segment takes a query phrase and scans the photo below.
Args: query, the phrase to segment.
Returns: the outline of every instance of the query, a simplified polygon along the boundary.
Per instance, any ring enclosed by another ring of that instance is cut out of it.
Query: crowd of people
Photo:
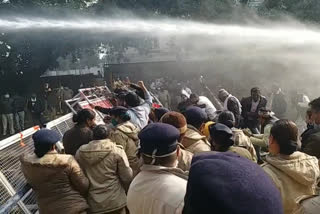
[[[0,99],[0,113],[1,117],[2,133],[3,137],[7,137],[16,133],[23,131],[27,127],[39,125],[39,126],[44,127],[47,122],[55,119],[58,115],[62,115],[70,112],[69,108],[65,105],[64,101],[73,98],[73,91],[67,87],[62,87],[55,89],[51,89],[48,83],[46,83],[43,88],[42,93],[37,94],[33,93],[29,96],[25,96],[19,93],[5,93]]]
[[[224,89],[219,90],[218,99],[221,103],[219,107],[212,102],[213,99],[193,93],[187,88],[181,89],[181,99],[173,112],[168,102],[162,107],[154,108],[152,95],[141,80],[136,84],[114,90],[115,100],[113,108],[107,109],[95,105],[95,110],[105,114],[104,125],[95,124],[96,112],[92,109],[81,109],[73,118],[75,126],[66,132],[62,138],[52,130],[42,129],[33,134],[34,154],[23,155],[20,159],[24,176],[35,192],[40,213],[67,213],[150,214],[188,214],[211,213],[242,214],[292,214],[305,213],[314,214],[319,213],[320,203],[319,189],[320,172],[319,168],[320,148],[320,97],[312,101],[299,112],[305,110],[307,130],[300,136],[295,123],[283,117],[287,107],[280,89],[275,90],[270,104],[258,87],[252,88],[250,96],[240,100]],[[56,142],[63,142],[65,154],[61,154]]]

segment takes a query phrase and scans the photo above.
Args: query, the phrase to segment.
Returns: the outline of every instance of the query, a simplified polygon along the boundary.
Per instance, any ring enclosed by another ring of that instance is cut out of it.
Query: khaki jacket
[[[89,190],[87,199],[89,204],[91,213],[100,213],[111,212],[115,210],[120,209],[126,206],[126,191],[132,179],[132,171],[130,167],[125,153],[121,146],[117,145],[108,139],[102,140],[92,141],[88,144],[80,147],[76,154],[76,158],[90,182]]]
[[[187,151],[189,151],[194,154],[207,151],[211,151],[211,147],[209,142],[207,141],[206,137],[201,134],[199,130],[198,130],[194,127],[190,125],[188,125],[188,128],[183,139],[181,143],[185,147]]]
[[[22,171],[27,181],[32,187],[36,195],[38,205],[40,214],[54,214],[58,213],[71,214],[76,214],[84,212],[89,208],[85,198],[89,185],[88,180],[84,175],[76,160],[70,155],[59,154],[54,151],[48,153],[41,158],[39,158],[35,155],[24,155],[20,157]]]
[[[190,169],[193,156],[193,152],[192,154],[191,152],[186,150],[183,146],[184,145],[179,144],[180,150],[179,150],[180,152],[178,158],[178,164],[177,168],[178,168],[184,171],[189,171]]]
[[[128,208],[131,214],[181,214],[184,204],[184,199],[186,191],[188,177],[186,173],[176,168],[167,167],[151,165],[143,165],[141,168],[141,172],[135,177],[131,184],[129,189],[127,198],[128,204]],[[170,194],[167,192],[170,191]]]
[[[250,138],[251,141],[253,145],[259,146],[265,148],[269,147],[268,146],[269,140],[271,129],[273,125],[274,124],[267,124],[264,128],[264,134],[255,134],[251,137]]]
[[[253,160],[252,156],[248,150],[244,148],[236,146],[232,146],[230,147],[229,147],[228,151],[235,153],[239,155],[252,161],[254,161],[254,158]]]
[[[316,190],[316,185],[317,179],[320,175],[319,171],[318,158],[299,152],[296,152],[289,156],[284,155],[267,156],[266,163],[262,165],[262,167],[266,173],[270,176],[280,191],[282,197],[284,210],[284,214],[290,214],[294,212],[298,209],[298,203],[297,199],[302,196],[310,196],[315,194]]]
[[[234,134],[234,138],[235,146],[243,147],[244,148],[248,150],[250,154],[251,155],[250,160],[254,160],[252,161],[257,162],[257,158],[256,151],[252,143],[251,142],[249,137],[244,134],[242,130],[234,128],[232,128],[233,134]]]
[[[110,140],[118,145],[122,146],[127,156],[130,166],[133,170],[133,174],[136,175],[139,169],[139,158],[137,157],[137,153],[139,141],[138,134],[140,130],[139,128],[129,121],[124,123],[117,126],[110,134]]]

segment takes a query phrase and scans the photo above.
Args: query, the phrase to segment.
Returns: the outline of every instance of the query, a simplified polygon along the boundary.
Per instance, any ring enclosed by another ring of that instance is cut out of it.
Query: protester
[[[212,103],[207,97],[203,96],[199,96],[196,94],[191,94],[190,96],[190,100],[192,104],[198,107],[203,108],[207,115],[208,119],[213,120],[214,120],[216,116],[215,111],[216,113],[216,109],[215,107]]]
[[[17,130],[18,131],[20,132],[24,130],[25,124],[24,126],[25,120],[25,111],[26,101],[23,97],[16,93],[13,97],[13,104],[14,114]]]
[[[233,133],[234,145],[237,146],[242,147],[246,149],[250,152],[251,156],[251,159],[255,162],[257,162],[257,156],[256,151],[248,136],[246,136],[242,130],[234,127],[236,122],[236,120],[232,112],[230,111],[225,111],[221,113],[218,118],[218,122],[227,126],[231,129]]]
[[[0,110],[2,121],[3,132],[3,136],[5,136],[8,134],[12,135],[15,133],[14,126],[14,112],[13,101],[8,93],[6,93],[1,100],[0,105]],[[9,133],[7,132],[7,128],[9,128]]]
[[[45,123],[45,119],[44,118],[43,113],[45,110],[45,105],[43,101],[39,98],[38,98],[36,94],[33,93],[27,102],[27,107],[29,111],[31,114],[32,121],[34,126],[38,125],[41,127],[43,127]]]
[[[73,122],[76,123],[75,126],[66,132],[63,137],[63,144],[65,149],[65,153],[68,154],[75,155],[77,150],[83,145],[89,143],[93,138],[92,128],[95,126],[95,121],[96,113],[93,111],[89,109],[83,109],[73,116]]]
[[[188,127],[184,137],[181,143],[185,147],[187,151],[189,151],[194,154],[201,152],[208,151],[210,151],[210,145],[206,138],[206,137],[201,134],[200,130],[202,126],[207,120],[207,116],[206,114],[201,108],[197,107],[190,107],[185,111],[185,116],[187,121]]]
[[[210,137],[211,151],[223,152],[227,152],[227,151],[235,153],[252,161],[256,161],[255,160],[252,156],[247,149],[237,146],[234,145],[233,133],[231,129],[225,125],[220,123],[217,123],[209,127],[210,135]]]
[[[179,154],[178,140],[180,136],[179,131],[174,127],[168,124],[160,123],[154,123],[149,125],[141,131],[139,135],[141,147],[141,154],[144,165],[141,167],[141,171],[134,179],[129,188],[127,199],[127,204],[130,214],[140,214],[144,213],[161,214],[172,214],[181,213],[186,189],[187,177],[185,173],[176,167]]]
[[[250,131],[244,130],[244,132],[250,139],[256,150],[258,159],[258,163],[262,165],[263,161],[261,157],[261,148],[266,149],[268,146],[270,131],[273,125],[273,124],[279,119],[274,116],[274,113],[270,110],[265,108],[261,108],[258,113],[259,117],[260,129],[260,134],[252,134]]]
[[[130,83],[129,86],[130,88],[134,89],[134,93],[138,95],[141,99],[145,100],[145,98],[146,100],[144,91],[138,84],[132,83]],[[127,91],[128,93],[128,90]]]
[[[218,93],[219,100],[223,102],[223,111],[231,111],[234,115],[236,123],[235,122],[235,127],[239,127],[240,123],[242,107],[240,101],[234,96],[224,89],[220,89]]]
[[[132,179],[132,170],[129,165],[128,159],[122,146],[114,144],[111,140],[107,139],[109,136],[109,131],[107,127],[103,125],[98,125],[93,130],[93,141],[86,145],[82,145],[76,153],[76,157],[85,174],[88,178],[90,184],[87,198],[90,208],[90,213],[99,213],[126,214],[126,192]]]
[[[129,93],[125,96],[125,100],[126,104],[129,108],[128,113],[131,119],[131,122],[137,126],[141,129],[145,127],[148,123],[149,118],[149,114],[151,110],[152,102],[152,98],[150,94],[141,80],[140,82],[138,82],[139,87],[143,90],[145,97],[145,103],[141,104],[140,99],[138,95],[134,93]]]
[[[293,105],[296,110],[297,114],[296,115],[296,120],[300,120],[298,119],[303,118],[305,113],[308,108],[308,104],[310,103],[310,99],[309,98],[306,94],[302,93],[299,93],[297,90],[293,93],[291,101]]]
[[[285,96],[280,87],[278,87],[274,86],[273,89],[274,90],[271,96],[270,102],[270,106],[272,111],[276,113],[275,114],[278,118],[282,119],[286,116],[285,115],[287,108],[287,101],[285,100]]]
[[[113,106],[123,106],[127,105],[125,103],[125,97],[128,92],[123,92],[123,91],[121,92],[116,94],[115,97],[116,105]]]
[[[191,90],[182,89],[181,92],[181,102],[178,103],[178,105],[177,109],[178,109],[180,113],[184,113],[187,109],[187,108],[191,106],[192,104],[190,100]]]
[[[163,107],[169,109],[171,106],[171,98],[168,90],[162,87],[160,88],[159,88],[157,92],[158,96],[159,99]]]
[[[283,214],[280,194],[270,179],[259,166],[235,154],[229,152],[216,154],[208,153],[201,154],[194,157],[191,168],[188,181],[184,208],[182,214],[220,213],[227,214]]]
[[[190,153],[192,152],[186,150],[184,146],[180,143],[183,139],[187,130],[187,123],[185,118],[181,113],[175,112],[172,111],[167,113],[161,118],[160,122],[164,123],[169,124],[175,127],[179,130],[180,134],[179,141],[178,139],[179,145],[179,152],[177,169],[178,167],[184,171],[189,171],[189,170],[191,166],[191,162],[193,157],[193,153]]]
[[[33,154],[24,155],[20,157],[22,171],[27,181],[35,192],[38,206],[40,213],[52,214],[61,213],[68,214],[83,213],[87,213],[88,205],[85,199],[89,185],[88,180],[84,175],[80,167],[76,161],[71,155],[59,154],[56,149],[55,144],[60,140],[60,136],[54,131],[46,129],[43,129],[36,132],[32,137],[35,149]]]
[[[315,99],[309,103],[311,114],[310,123],[312,123],[312,129],[310,126],[310,130],[306,133],[304,133],[302,140],[302,150],[303,152],[312,156],[316,156],[319,160],[320,158],[320,97],[316,99]]]
[[[127,156],[130,166],[133,170],[133,174],[136,175],[138,171],[139,164],[139,160],[137,156],[137,149],[139,145],[139,141],[138,134],[140,130],[137,126],[130,122],[130,117],[128,113],[128,109],[124,107],[118,106],[120,107],[115,107],[110,111],[111,121],[112,124],[114,128],[111,132],[109,137],[111,141],[117,144],[122,146]]]
[[[258,134],[259,132],[259,126],[258,115],[259,109],[264,108],[266,108],[267,103],[267,99],[263,96],[262,97],[261,92],[259,88],[256,87],[251,89],[251,96],[246,98],[241,99],[243,121],[242,128],[249,128],[253,134]]]
[[[258,116],[259,114],[259,119],[261,127],[261,131],[259,132],[262,134],[251,134],[247,132],[245,132],[250,138],[251,141],[253,145],[262,147],[267,148],[268,146],[270,131],[273,125],[273,124],[279,119],[275,117],[273,112],[270,110],[265,108],[261,108],[259,111]]]
[[[298,207],[297,198],[304,195],[310,196],[315,194],[317,180],[320,176],[318,159],[303,153],[297,152],[298,130],[297,126],[293,122],[286,120],[278,120],[273,126],[270,133],[269,148],[270,153],[266,158],[266,163],[262,167],[271,178],[279,190],[280,190],[285,214],[292,214]]]

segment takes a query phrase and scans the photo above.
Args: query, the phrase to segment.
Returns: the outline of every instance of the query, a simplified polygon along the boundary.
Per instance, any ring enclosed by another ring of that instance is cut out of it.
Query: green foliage
[[[261,9],[264,13],[265,14],[269,16],[277,16],[283,14],[285,14],[293,17],[298,19],[298,20],[310,22],[320,22],[320,1],[318,0],[265,0],[263,7]]]

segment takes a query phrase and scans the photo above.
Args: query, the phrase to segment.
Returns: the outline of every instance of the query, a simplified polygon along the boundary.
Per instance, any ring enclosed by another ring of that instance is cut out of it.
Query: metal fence
[[[0,205],[2,206],[13,196],[24,188],[26,184],[26,181],[21,171],[19,157],[23,154],[27,153],[32,154],[34,149],[33,144],[32,135],[40,128],[37,126],[28,129],[22,132],[0,141]],[[16,205],[16,206],[7,213],[19,214],[21,213],[32,214],[37,212],[37,207],[36,200],[34,192],[31,190],[26,193]],[[68,130],[74,126],[72,119],[72,113],[66,115],[48,123],[47,128],[54,130],[62,136]]]

